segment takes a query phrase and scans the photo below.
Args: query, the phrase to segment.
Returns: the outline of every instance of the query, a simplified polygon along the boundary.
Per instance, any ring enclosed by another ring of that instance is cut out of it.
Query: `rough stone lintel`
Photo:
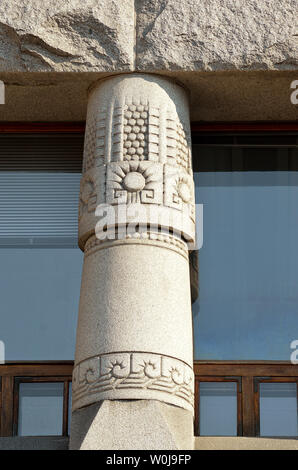
[[[76,72],[167,71],[286,70],[297,70],[298,60],[298,47],[297,0],[275,0],[274,5],[268,0],[199,0],[183,0],[183,6],[181,0],[84,0],[70,0],[62,2],[58,0],[2,0],[0,6],[0,72],[32,72],[37,71]]]

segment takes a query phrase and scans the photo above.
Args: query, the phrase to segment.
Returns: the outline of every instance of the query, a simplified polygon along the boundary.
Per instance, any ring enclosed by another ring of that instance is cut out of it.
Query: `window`
[[[224,133],[215,125],[218,131],[196,132],[193,136],[193,156],[196,190],[196,202],[204,204],[204,241],[199,253],[199,282],[198,297],[193,305],[196,384],[196,414],[195,433],[201,435],[236,435],[252,436],[297,436],[297,390],[298,366],[290,363],[291,341],[298,339],[298,293],[296,283],[298,272],[298,221],[296,208],[298,197],[298,129],[279,132],[257,130],[253,132],[238,128],[237,132],[233,132],[233,125]],[[234,420],[237,412],[237,426]]]
[[[19,383],[18,418],[18,436],[61,435],[63,431],[63,383],[61,382],[23,382]]]
[[[258,394],[257,405],[257,424],[258,422],[257,434],[261,436],[298,436],[297,401],[298,401],[297,394],[298,382],[297,378],[284,378],[275,383],[272,379],[256,379],[256,393]]]
[[[83,151],[83,133],[74,125],[4,125],[0,128],[0,244],[1,326],[0,339],[5,345],[5,364],[0,364],[1,402],[0,436],[21,435],[65,435],[69,434],[71,402],[71,381],[75,344],[75,336],[83,255],[77,246],[77,213]],[[10,133],[13,126],[16,133]]]
[[[297,428],[298,376],[297,366],[287,363],[246,362],[226,361],[195,361],[194,367],[196,380],[195,399],[195,435],[246,436],[272,436],[276,437],[291,436],[298,436]]]
[[[238,412],[240,412],[241,403],[238,399],[238,392],[239,384],[237,380],[231,381],[228,379],[220,379],[216,378],[202,378],[198,379],[198,407],[199,425],[198,434],[202,436],[237,436],[238,418]]]
[[[71,386],[73,362],[69,362],[6,364],[0,365],[0,370],[2,397],[2,404],[0,416],[0,435],[5,436],[20,435],[18,436],[39,435],[61,435],[66,436],[69,434],[71,402]]]
[[[77,221],[79,186],[81,173],[83,137],[79,135],[59,134],[0,134],[0,247],[1,327],[0,340],[4,341],[6,361],[72,360],[74,356],[75,332],[81,277],[81,269],[83,256],[77,245]]]
[[[298,220],[296,211],[298,196],[298,134],[289,133],[280,135],[273,134],[267,135],[235,134],[193,135],[193,154],[196,189],[196,202],[204,204],[204,241],[199,253],[200,279],[198,300],[194,303],[195,360],[289,360],[291,352],[290,345],[293,340],[298,339],[298,293],[297,288],[298,266]]]

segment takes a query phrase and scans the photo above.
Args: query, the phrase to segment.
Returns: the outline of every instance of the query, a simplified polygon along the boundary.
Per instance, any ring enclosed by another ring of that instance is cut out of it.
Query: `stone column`
[[[187,93],[181,86],[165,78],[147,74],[123,74],[99,81],[90,92],[87,117],[79,215],[79,244],[84,253],[84,257],[73,385],[73,413],[70,445],[72,449],[175,449],[192,447],[194,383],[193,376],[193,347],[189,266],[189,246],[194,240],[194,192],[191,162],[191,143]]]

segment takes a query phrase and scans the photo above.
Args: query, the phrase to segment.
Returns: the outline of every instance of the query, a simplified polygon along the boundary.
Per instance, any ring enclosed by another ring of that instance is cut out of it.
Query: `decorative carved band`
[[[193,411],[194,387],[194,376],[192,368],[182,361],[175,358],[154,353],[136,352],[121,352],[100,355],[81,362],[74,368],[73,377],[73,410],[106,399],[155,399],[176,405]]]
[[[150,232],[145,230],[127,234],[122,238],[117,238],[117,236],[113,239],[100,240],[95,237],[97,236],[91,236],[86,243],[84,252],[86,257],[102,249],[108,248],[112,246],[135,244],[158,246],[172,250],[180,254],[188,260],[189,256],[189,252],[186,243],[182,240],[170,234],[163,234],[163,232]]]
[[[106,165],[88,170],[83,176],[81,182],[79,209],[79,239],[83,238],[86,234],[90,235],[95,232],[95,227],[100,217],[95,215],[96,207],[103,211],[108,207],[114,207],[125,206],[131,209],[131,205],[140,204],[139,210],[147,211],[146,220],[139,220],[139,224],[154,225],[168,228],[176,232],[180,232],[187,240],[194,240],[195,234],[195,223],[194,186],[192,177],[183,170],[171,165],[146,161],[139,162],[135,161],[125,161],[121,162],[113,162]],[[119,225],[117,216],[107,224],[115,227]],[[154,215],[161,211],[158,209],[162,209],[162,214],[156,220]]]
[[[150,98],[140,99],[133,97],[124,97],[125,102],[120,105],[113,97],[108,108],[99,106],[97,111],[88,115],[85,136],[83,172],[87,171],[91,168],[114,162],[125,161],[148,161],[166,163],[180,167],[190,174],[192,166],[191,159],[190,128],[188,124],[183,123],[177,113],[168,111],[167,104],[160,104],[159,108],[150,103]],[[165,138],[165,147],[162,146],[160,141],[161,133]],[[111,136],[111,144],[107,145],[107,136]]]

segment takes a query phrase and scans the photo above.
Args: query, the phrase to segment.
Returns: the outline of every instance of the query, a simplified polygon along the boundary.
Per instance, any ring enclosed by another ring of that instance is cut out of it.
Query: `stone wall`
[[[68,437],[48,436],[31,436],[29,437],[15,436],[13,437],[0,437],[0,451],[7,450],[68,450],[69,439]]]
[[[188,0],[87,0],[83,2],[77,0],[2,0],[0,4],[0,72],[50,71],[65,72],[78,71],[82,72],[149,71],[170,71],[283,70],[296,70],[298,63],[298,46],[297,5],[296,0]]]
[[[133,62],[134,24],[134,5],[133,0],[86,0],[82,2],[78,0],[2,0],[0,4],[0,71],[38,72],[51,71],[63,72],[80,71],[123,71],[131,69]]]
[[[250,437],[214,437],[195,437],[195,450],[272,450],[298,450],[298,438],[264,438],[256,437],[258,438]]]
[[[239,70],[290,70],[298,67],[298,43],[297,2],[293,0],[210,0],[137,0],[137,68],[143,70],[181,70],[200,71]]]
[[[292,439],[286,438],[282,439],[274,438],[257,438],[235,437],[197,437],[195,440],[195,449],[198,450],[298,450],[298,439]],[[68,437],[37,437],[4,437],[0,438],[0,450],[68,450]]]

